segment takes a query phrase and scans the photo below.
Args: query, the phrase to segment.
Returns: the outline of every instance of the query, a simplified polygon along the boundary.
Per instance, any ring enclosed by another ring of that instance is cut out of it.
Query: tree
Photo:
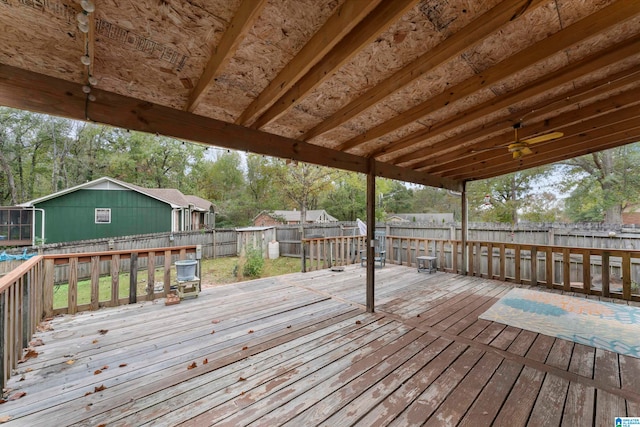
[[[334,171],[334,177],[333,184],[321,202],[320,206],[333,216],[342,221],[354,221],[358,218],[365,218],[366,214],[366,176],[358,173],[346,171]]]
[[[519,213],[527,207],[532,195],[536,193],[535,182],[548,176],[552,170],[548,167],[539,167],[489,179],[471,182],[468,187],[468,196],[470,212],[470,219],[488,222],[502,222],[516,224],[519,219]]]
[[[567,167],[565,171],[566,176],[564,190],[570,194],[567,200],[567,214],[573,221],[603,221],[607,223],[622,224],[622,212],[627,207],[640,202],[640,174],[636,168],[640,161],[640,144],[636,143],[568,160],[562,163]]]

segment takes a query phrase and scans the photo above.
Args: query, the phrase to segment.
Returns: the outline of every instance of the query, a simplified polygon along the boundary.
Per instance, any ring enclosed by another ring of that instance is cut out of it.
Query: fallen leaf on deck
[[[39,346],[43,346],[44,344],[43,340],[39,338],[37,338],[33,340],[29,343],[29,345],[34,347]]]
[[[94,375],[97,375],[102,373],[102,370],[98,369],[99,370],[94,371]]]
[[[108,330],[104,329],[100,329],[98,332],[99,334],[104,335],[108,333]]]
[[[249,347],[245,346],[241,349],[243,350],[247,350],[248,348]]]
[[[105,365],[101,368],[103,371],[108,369],[110,367],[107,365]]]
[[[28,348],[26,353],[25,354],[22,359],[18,360],[18,363],[22,363],[32,358],[36,358],[38,356],[38,352],[31,348]]]
[[[420,316],[420,314],[417,314],[418,319]]]
[[[31,368],[27,368],[26,367],[25,372],[30,372],[34,370]]]
[[[65,362],[66,364],[71,365],[75,363],[75,360],[69,360]]]
[[[92,342],[92,344],[95,344],[99,342],[97,339],[94,339]]]
[[[217,320],[212,320],[211,324],[212,322],[212,324],[216,324],[220,322],[220,320],[215,319]]]
[[[4,423],[8,422],[11,418],[11,416],[0,416],[0,423]]]
[[[202,363],[204,364],[208,364],[208,359],[205,358]]]
[[[96,387],[94,388],[94,392],[100,392],[105,390],[107,388],[103,385],[102,385],[98,387]]]
[[[215,330],[212,330],[211,334],[214,334],[215,332]]]
[[[106,427],[106,424],[101,424],[96,427]]]
[[[189,371],[190,370],[196,368],[197,366],[196,362],[193,362],[192,364],[188,366]]]
[[[127,365],[127,363],[122,363],[118,366],[121,368],[126,367]]]
[[[14,401],[19,399],[23,397],[28,393],[21,391],[15,393],[7,399],[9,400],[7,401]]]
[[[246,381],[246,379],[242,377],[240,377],[238,381]]]
[[[86,392],[84,396],[87,396],[93,394],[93,392]]]
[[[250,334],[255,332],[253,330],[249,330],[248,333]]]
[[[291,328],[291,325],[289,325],[288,324],[287,329]]]
[[[358,320],[354,323],[357,324],[358,324],[358,325],[362,323],[360,320]]]

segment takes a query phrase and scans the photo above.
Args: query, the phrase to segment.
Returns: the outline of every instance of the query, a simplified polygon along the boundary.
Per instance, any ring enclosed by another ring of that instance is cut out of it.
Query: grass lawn
[[[243,270],[237,266],[241,260],[237,257],[226,257],[214,259],[203,259],[201,265],[201,278],[203,287],[249,280],[253,277],[244,277],[237,272]],[[280,257],[274,260],[265,259],[264,267],[260,277],[269,277],[301,271],[301,261],[297,258]],[[54,286],[54,309],[68,306],[68,283]],[[77,305],[90,304],[90,280],[78,281],[78,288]],[[100,277],[99,286],[99,301],[107,301],[111,299],[111,276]],[[137,295],[146,295],[147,279],[147,269],[138,271]],[[122,273],[120,277],[119,298],[127,298],[129,294],[129,273]],[[156,269],[155,282],[162,281],[163,277],[163,269]],[[172,267],[172,278],[176,278],[175,267]]]

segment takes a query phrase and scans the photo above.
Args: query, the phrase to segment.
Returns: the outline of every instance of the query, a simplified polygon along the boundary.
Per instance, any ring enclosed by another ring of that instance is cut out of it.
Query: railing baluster
[[[120,260],[120,254],[114,254],[111,258],[111,267],[110,271],[111,277],[111,297],[110,304],[113,308],[119,305],[119,290]]]
[[[91,256],[91,285],[90,306],[90,310],[97,310],[99,307],[99,290],[100,268],[100,256]]]
[[[563,291],[571,291],[570,270],[570,248],[563,248]]]
[[[7,291],[0,293],[0,387],[4,388],[4,387],[9,376],[7,369],[8,364],[7,361],[7,347],[6,343],[7,331],[7,326],[6,305],[6,301]]]
[[[602,294],[605,298],[610,296],[610,252],[606,251],[602,253],[602,259],[601,263],[602,263],[601,269],[602,285]]]
[[[631,258],[629,252],[624,252],[622,255],[622,267],[623,295],[623,299],[627,300],[631,300]]]
[[[547,288],[551,289],[553,288],[554,274],[554,257],[553,248],[547,246],[546,250],[545,269],[545,274],[546,284]]]
[[[582,261],[583,261],[582,267],[583,281],[583,289],[586,294],[591,294],[591,274],[590,255],[590,251],[587,249],[583,251],[583,257]]]
[[[129,293],[129,304],[133,304],[137,302],[137,289],[138,253],[132,253],[130,257],[130,270]],[[182,250],[181,252],[181,258],[182,256]]]
[[[170,250],[164,250],[164,277],[163,275],[164,294],[165,296],[169,294],[171,285],[171,260],[172,256]]]
[[[30,306],[29,301],[30,297],[31,273],[30,271],[21,278],[22,293],[21,291],[21,311],[22,315],[21,328],[21,344],[23,348],[27,348],[30,338]]]
[[[155,287],[155,251],[150,251],[147,256],[147,301],[153,301],[154,297]]]
[[[43,301],[44,311],[43,316],[45,318],[53,316],[53,307],[54,289],[55,259],[46,259],[44,260]]]
[[[77,274],[78,268],[78,257],[73,257],[69,259],[69,270],[68,293],[68,307],[67,312],[72,315],[77,313],[77,284],[78,278]]]
[[[532,246],[530,250],[531,266],[530,278],[530,282],[531,286],[537,286],[538,284],[537,271],[537,248],[536,246]]]

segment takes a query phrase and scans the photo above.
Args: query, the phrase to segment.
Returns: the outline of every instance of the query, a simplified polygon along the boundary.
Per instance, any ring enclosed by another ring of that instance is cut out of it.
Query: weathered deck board
[[[513,286],[482,278],[441,273],[423,275],[413,268],[390,266],[376,270],[376,314],[364,312],[364,269],[354,265],[341,272],[322,270],[205,289],[199,297],[171,307],[159,302],[137,304],[54,318],[50,323],[54,330],[37,334],[46,344],[37,348],[38,357],[21,364],[9,384],[12,393],[24,391],[26,396],[0,405],[0,414],[12,417],[7,425],[49,426],[54,419],[56,425],[98,426],[157,425],[403,425],[572,425],[611,424],[614,416],[636,416],[640,410],[640,360],[477,318]]]

